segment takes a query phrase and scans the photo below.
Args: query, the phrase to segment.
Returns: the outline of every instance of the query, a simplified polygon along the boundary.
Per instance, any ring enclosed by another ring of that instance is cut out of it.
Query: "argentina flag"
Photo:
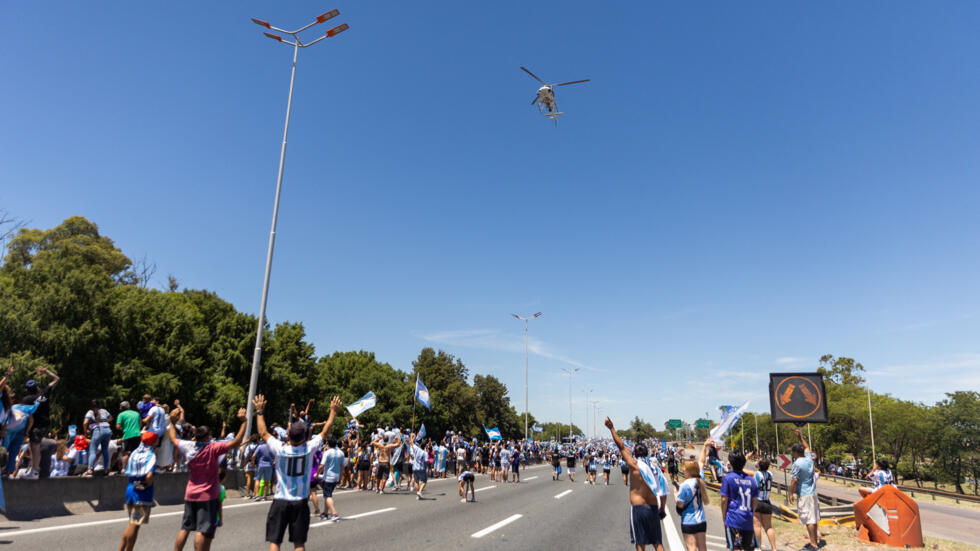
[[[426,437],[426,431],[425,427],[423,422],[415,439],[416,442],[420,441]]]
[[[371,390],[361,398],[346,408],[352,417],[356,417],[365,411],[372,408],[376,405],[376,396]]]
[[[415,392],[415,398],[431,412],[430,397],[429,392],[423,382],[417,377],[416,387]]]
[[[502,437],[499,428],[495,428],[489,429],[485,427],[484,428],[488,436],[491,441],[495,441],[502,440]]]

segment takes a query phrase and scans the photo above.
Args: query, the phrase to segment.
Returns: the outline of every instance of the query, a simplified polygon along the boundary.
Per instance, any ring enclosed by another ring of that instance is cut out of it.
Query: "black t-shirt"
[[[710,446],[708,452],[708,458],[712,460],[719,460],[718,451],[714,446]]]
[[[569,454],[566,458],[566,463],[568,468],[573,468],[575,467],[576,459],[574,455],[575,454]]]
[[[38,402],[38,407],[33,415],[34,423],[34,427],[42,427],[47,428],[50,424],[50,404],[48,398],[50,391],[50,387],[46,387],[32,394],[26,395],[22,400],[21,405],[32,405]]]

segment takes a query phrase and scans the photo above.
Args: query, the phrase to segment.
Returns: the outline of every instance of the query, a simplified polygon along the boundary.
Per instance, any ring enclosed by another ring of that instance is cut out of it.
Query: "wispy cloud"
[[[788,367],[799,367],[811,361],[809,358],[786,356],[780,357],[775,360],[775,363],[781,366]]]
[[[456,346],[513,352],[524,352],[524,340],[520,334],[508,334],[495,329],[468,329],[441,331],[419,335],[423,340],[433,343],[450,346]],[[554,360],[589,371],[602,372],[606,370],[590,366],[553,350],[546,343],[534,338],[528,338],[528,352],[533,355]]]
[[[947,392],[980,388],[980,353],[961,353],[923,362],[899,364],[890,364],[878,369],[869,369],[868,378],[873,390],[874,388],[887,385],[889,381],[901,381],[904,391],[897,393],[903,398],[929,402],[942,399]]]

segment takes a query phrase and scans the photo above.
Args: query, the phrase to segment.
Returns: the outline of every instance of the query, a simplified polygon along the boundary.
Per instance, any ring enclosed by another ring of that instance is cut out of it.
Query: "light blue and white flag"
[[[495,428],[489,429],[485,427],[484,428],[488,436],[491,441],[497,441],[502,440],[502,436],[500,432],[499,428]]]
[[[361,398],[346,408],[352,417],[356,417],[365,411],[372,408],[376,405],[376,396],[371,390]]]
[[[423,422],[420,427],[419,431],[415,438],[415,442],[421,441],[426,435],[426,430]]]
[[[431,412],[430,397],[429,392],[423,382],[422,382],[418,376],[417,379],[415,392],[415,396],[416,400],[423,405]]]
[[[654,495],[661,497],[667,495],[666,486],[666,480],[661,470],[656,464],[651,465],[649,458],[635,458],[642,478]]]
[[[543,432],[543,427],[539,425],[535,425],[533,428],[533,432],[538,433]]]
[[[714,442],[720,442],[724,436],[734,424],[738,421],[749,405],[749,401],[747,401],[737,409],[730,406],[725,407],[719,424],[711,429],[709,437]]]

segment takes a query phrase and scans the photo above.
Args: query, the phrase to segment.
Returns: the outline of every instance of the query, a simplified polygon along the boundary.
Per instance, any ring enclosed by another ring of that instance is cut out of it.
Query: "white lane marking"
[[[25,535],[55,531],[67,529],[96,526],[129,521],[128,517],[122,517],[97,521],[92,521],[37,528],[3,533],[4,537]],[[222,509],[231,509],[265,504],[268,505],[268,502],[248,502],[231,505],[224,505]],[[152,518],[157,518],[183,515],[183,510],[157,513],[152,514]]]
[[[511,516],[471,535],[472,538],[480,538],[496,530],[521,518],[522,518],[522,514],[515,514]]]
[[[712,539],[721,541],[726,543],[727,546],[727,541],[725,537],[710,534],[706,534],[706,537]]]
[[[538,476],[534,476],[524,479],[527,481],[533,480],[538,478]]]
[[[484,487],[477,489],[475,489],[475,492],[479,492],[485,490],[496,488],[496,485],[492,485],[490,486]]]
[[[81,528],[118,523],[128,521],[128,517],[117,518],[95,521],[91,521],[36,528],[1,533],[5,537],[10,537],[57,531],[76,528]],[[223,505],[223,509],[230,509],[270,504],[271,500],[267,502],[258,501],[256,502],[248,502],[236,504],[227,504]],[[151,518],[158,518],[183,515],[183,510],[166,512],[153,513]],[[344,490],[334,492],[334,495],[359,492],[357,490]],[[528,470],[549,467],[549,465],[536,465],[528,468]],[[448,478],[433,480],[437,482],[451,480],[455,481],[455,477],[446,476]]]
[[[554,495],[555,499],[559,499],[571,493],[572,493],[573,490],[569,489],[555,496]]]
[[[394,507],[388,507],[390,508],[381,509],[347,516],[341,517],[341,520],[346,520],[355,519],[359,518],[392,511],[397,509]],[[317,527],[325,525],[334,524],[334,521],[327,521],[323,522],[317,523],[310,525],[310,528]]]
[[[686,548],[679,534],[676,526],[674,523],[670,509],[670,507],[665,507],[664,510],[666,514],[665,522],[663,524],[665,528],[668,542],[668,548],[672,550],[682,550]]]

